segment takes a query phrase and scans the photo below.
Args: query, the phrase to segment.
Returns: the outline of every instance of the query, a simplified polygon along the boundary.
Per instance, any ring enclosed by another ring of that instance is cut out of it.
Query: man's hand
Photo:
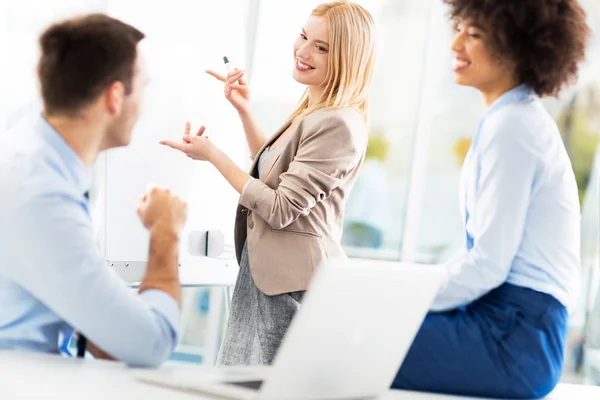
[[[86,350],[96,359],[100,359],[114,361],[120,361],[115,358],[104,351],[95,345],[95,344],[88,340],[86,346]],[[77,332],[76,332],[74,336],[75,341],[79,341],[81,338],[81,334]]]
[[[87,350],[93,355],[95,359],[98,359],[114,361],[120,361],[110,355],[99,348],[93,343],[89,341],[87,343]]]
[[[155,187],[151,187],[146,194],[141,197],[137,209],[138,214],[143,224],[150,232],[150,240],[148,260],[146,272],[139,289],[140,293],[152,289],[164,292],[172,296],[179,305],[181,304],[180,285],[178,274],[178,261],[179,235],[185,224],[187,216],[187,205],[178,197],[174,195],[167,189]]]
[[[168,189],[151,186],[145,195],[140,196],[137,212],[144,226],[151,232],[157,229],[171,230],[172,233],[179,234],[185,224],[187,216],[187,204],[178,197],[170,192]]]

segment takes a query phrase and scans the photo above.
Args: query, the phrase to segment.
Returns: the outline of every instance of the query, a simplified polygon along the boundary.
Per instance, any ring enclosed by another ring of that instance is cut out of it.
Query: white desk
[[[138,382],[123,364],[105,361],[69,359],[60,356],[4,351],[0,351],[0,399],[26,399],[87,400],[106,399],[110,400],[127,399],[154,400],[162,399],[177,400],[211,400],[215,398],[171,390]],[[575,400],[600,399],[600,388],[565,384],[560,386],[545,400]],[[382,400],[466,400],[469,398],[400,391],[390,391]]]
[[[239,269],[235,260],[228,260],[198,257],[195,257],[190,259],[186,259],[183,264],[179,269],[179,276],[182,287],[231,287],[235,286],[236,281]],[[139,282],[144,275],[146,267],[146,262],[118,262],[112,261],[110,265],[122,279],[132,287],[139,286]]]

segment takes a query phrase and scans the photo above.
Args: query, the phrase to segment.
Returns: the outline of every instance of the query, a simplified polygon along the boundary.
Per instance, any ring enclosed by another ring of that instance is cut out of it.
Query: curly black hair
[[[557,96],[563,87],[576,81],[580,62],[584,60],[590,31],[586,21],[586,13],[576,0],[443,0],[450,8],[450,15],[453,20],[463,19],[473,21],[486,29],[486,45],[494,55],[515,65],[518,82],[529,85],[539,96]]]

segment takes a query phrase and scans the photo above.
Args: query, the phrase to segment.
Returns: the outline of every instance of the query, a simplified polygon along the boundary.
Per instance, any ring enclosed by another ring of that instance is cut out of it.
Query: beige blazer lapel
[[[265,181],[269,173],[281,155],[282,153],[282,149],[283,141],[273,150],[271,152],[263,167],[263,168],[259,177],[260,180]]]
[[[270,156],[265,163],[261,175],[261,180],[265,181],[272,169],[279,159],[283,152],[287,144],[291,139],[294,134],[296,133],[298,126],[294,126],[290,121],[284,125],[284,129],[275,136],[269,140],[270,144],[274,142],[284,133],[289,130],[286,137],[280,142],[277,145],[272,151]]]
[[[256,167],[263,151],[275,141],[291,126],[291,121],[287,121],[278,131],[267,140],[265,142],[259,151],[256,155],[251,166],[250,173],[256,178],[261,178],[258,176],[258,171],[256,171]],[[262,176],[265,178],[272,168],[276,160],[281,154],[281,146],[278,145],[274,151],[275,153],[268,159],[263,168]]]
[[[277,138],[289,127],[289,122],[286,122],[271,138],[267,140],[256,154],[253,159],[253,161],[250,168],[250,174],[256,178],[254,175],[255,170],[261,155],[265,148],[271,144]]]

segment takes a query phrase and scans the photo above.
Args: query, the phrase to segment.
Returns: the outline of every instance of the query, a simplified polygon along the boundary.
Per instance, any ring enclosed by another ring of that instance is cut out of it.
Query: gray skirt
[[[295,314],[300,307],[304,291],[283,294],[272,296],[265,295],[255,285],[250,269],[247,244],[246,242],[243,249],[239,271],[233,295],[228,325],[217,362],[219,366],[242,365],[271,364],[286,332]]]

